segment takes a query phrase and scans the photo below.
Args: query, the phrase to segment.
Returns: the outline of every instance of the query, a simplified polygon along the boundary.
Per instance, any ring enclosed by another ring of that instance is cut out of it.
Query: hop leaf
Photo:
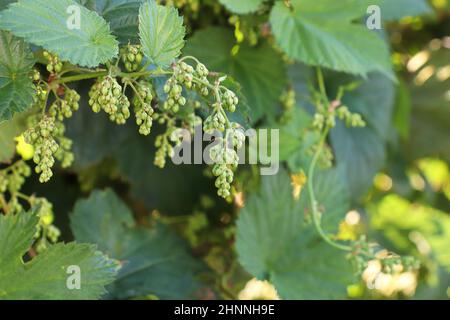
[[[94,67],[116,56],[118,52],[118,41],[111,35],[109,26],[103,18],[72,0],[22,0],[10,5],[8,9],[2,12],[0,18],[0,28],[7,30],[31,43],[41,46],[50,51],[59,55],[62,60],[67,60],[74,64],[78,64],[82,66]],[[71,8],[79,8],[79,26],[69,27],[72,15],[76,22],[77,10],[70,11]]]
[[[141,42],[145,55],[149,58],[151,62],[159,66],[168,66],[173,60],[179,56],[184,45],[185,28],[183,25],[183,18],[179,16],[176,8],[170,8],[158,5],[153,0],[149,0],[142,5],[140,10],[139,21],[139,30]]]
[[[33,102],[33,97],[34,91],[32,82],[29,77],[34,61],[32,54],[27,45],[21,40],[14,37],[8,32],[4,31],[0,31],[0,122],[10,119],[14,114],[26,110]]]
[[[264,177],[260,192],[249,197],[244,208],[241,212],[237,224],[237,249],[240,263],[256,278],[270,280],[275,286],[280,296],[286,299],[324,299],[345,297],[346,287],[352,279],[352,271],[349,263],[345,258],[345,253],[330,246],[319,238],[311,223],[305,218],[312,214],[306,191],[302,193],[298,201],[294,198],[289,177],[284,171],[276,176]],[[320,207],[324,208],[322,223],[326,232],[334,233],[339,221],[348,209],[348,199],[346,191],[336,172],[325,172],[316,177],[315,186]]]
[[[331,130],[331,141],[335,153],[337,165],[346,171],[346,178],[353,200],[358,203],[372,185],[375,174],[384,167],[386,155],[386,144],[389,139],[389,129],[391,125],[395,96],[395,89],[393,83],[388,79],[380,74],[370,74],[367,81],[363,82],[357,89],[346,94],[343,99],[343,103],[348,106],[350,112],[361,114],[368,124],[365,128],[347,128],[343,122],[338,121],[337,126]],[[327,84],[330,92],[336,91],[339,86],[359,79],[347,75],[337,74],[329,77]]]
[[[388,47],[378,35],[361,25],[353,24],[353,20],[364,16],[368,5],[375,1],[359,0],[342,1],[326,0],[295,0],[291,3],[295,9],[291,10],[280,1],[274,7],[270,16],[270,21],[274,35],[280,47],[292,58],[310,65],[326,67],[335,70],[365,76],[372,71],[380,71],[392,79],[396,79],[391,67]]]
[[[110,25],[112,33],[117,36],[118,40],[122,43],[126,44],[130,41],[134,43],[139,40],[138,39],[139,10],[143,0],[116,0],[114,1],[96,1],[95,9]]]
[[[77,244],[73,243],[53,245],[29,262],[23,264],[22,257],[31,245],[34,237],[39,219],[35,213],[22,213],[15,215],[0,215],[0,299],[97,299],[105,293],[104,286],[112,282],[117,270],[117,263],[107,258],[97,251],[95,246],[87,244]],[[73,265],[80,267],[81,271],[80,290],[68,290],[67,285],[67,268]]]
[[[432,9],[426,0],[398,0],[394,1],[388,0],[382,0],[380,5],[383,19],[386,20],[397,20],[402,18],[406,16],[414,16],[428,14],[432,14],[433,10]]]
[[[136,226],[130,211],[124,203],[110,189],[103,192],[97,191],[93,192],[90,198],[77,202],[71,220],[72,229],[77,240],[98,243],[100,249],[116,258],[127,262],[121,270],[116,281],[109,289],[112,297],[122,299],[150,294],[154,294],[163,299],[184,299],[193,297],[193,293],[200,288],[201,283],[197,278],[203,269],[202,264],[195,260],[187,251],[183,242],[165,227],[159,224],[151,230]]]

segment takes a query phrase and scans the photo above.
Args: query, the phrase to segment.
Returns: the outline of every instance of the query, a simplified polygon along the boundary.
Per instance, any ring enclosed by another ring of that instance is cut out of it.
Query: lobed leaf
[[[320,66],[335,70],[363,76],[367,76],[368,72],[377,71],[383,73],[392,79],[396,79],[391,67],[388,47],[382,39],[374,32],[370,31],[367,27],[352,23],[354,19],[363,17],[366,13],[367,3],[372,1],[347,0],[343,1],[317,0],[297,0],[292,3],[293,9],[288,8],[281,1],[276,3],[270,15],[270,21],[275,38],[282,50],[292,58],[309,65]]]
[[[117,36],[117,37],[120,42],[125,44],[129,42],[137,42],[139,38],[139,10],[144,0],[98,0],[96,3],[95,9],[110,25],[112,33]]]
[[[14,37],[9,32],[0,30],[0,123],[5,120],[11,119],[15,113],[19,113],[24,111],[31,106],[33,102],[34,88],[31,80],[29,76],[35,61],[28,46],[25,42]]]
[[[167,66],[176,58],[181,54],[181,50],[184,45],[185,28],[183,25],[183,18],[179,16],[177,10],[172,7],[166,7],[158,4],[153,0],[149,0],[141,6],[139,17],[139,34],[144,53],[151,62],[158,66]]]
[[[347,128],[343,122],[338,121],[337,126],[331,130],[331,143],[335,153],[337,165],[343,168],[352,195],[352,199],[356,202],[361,199],[372,185],[375,174],[384,167],[386,155],[386,146],[390,132],[395,96],[395,88],[393,83],[381,74],[372,74],[355,90],[344,94],[343,102],[351,112],[358,112],[366,122],[367,126],[363,128]],[[328,88],[332,97],[339,86],[353,82],[358,79],[349,76],[336,74],[327,77]]]
[[[406,16],[416,16],[433,13],[432,9],[426,0],[394,0],[396,1],[388,0],[382,0],[380,6],[381,12],[381,16],[383,20],[397,20],[402,18]]]
[[[11,31],[14,35],[24,38],[27,42],[41,46],[50,51],[59,55],[62,60],[67,60],[74,64],[82,66],[95,67],[117,56],[118,52],[118,43],[110,32],[110,28],[106,21],[96,13],[85,8],[72,0],[22,0],[12,4],[7,9],[1,12],[0,21],[0,28]],[[70,18],[77,15],[76,11],[71,11],[72,8],[79,8],[79,29],[70,23],[77,21]]]
[[[159,224],[151,229],[136,226],[130,211],[122,201],[110,190],[104,191],[94,191],[88,199],[78,201],[71,218],[71,224],[75,237],[78,241],[98,243],[101,250],[122,261],[124,265],[115,282],[108,288],[112,298],[124,299],[152,294],[162,299],[181,299],[192,298],[201,285],[198,277],[203,268],[188,252],[185,244],[167,228]]]
[[[264,177],[259,193],[251,195],[241,211],[237,225],[237,249],[240,262],[253,276],[271,281],[283,299],[323,299],[344,297],[346,292],[346,286],[351,280],[352,274],[349,262],[345,258],[345,253],[330,246],[319,237],[311,223],[306,217],[310,214],[307,191],[303,191],[299,200],[293,198],[290,177],[283,171],[276,176]],[[324,210],[323,222],[326,232],[335,232],[338,222],[347,211],[349,206],[347,193],[336,172],[321,173],[316,178],[316,191],[319,204]]]
[[[104,286],[113,281],[118,267],[116,262],[109,259],[96,250],[94,245],[74,243],[53,245],[27,263],[22,263],[22,257],[31,245],[34,237],[39,219],[35,214],[21,212],[15,215],[0,215],[0,299],[24,300],[39,299],[59,300],[64,299],[97,299],[105,293]],[[80,289],[71,289],[66,285],[69,275],[68,266],[78,266],[80,271]]]

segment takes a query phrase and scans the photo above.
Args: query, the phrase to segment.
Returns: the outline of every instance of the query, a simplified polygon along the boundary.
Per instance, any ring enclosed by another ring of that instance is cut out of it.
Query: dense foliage
[[[450,89],[450,4],[449,0],[101,0],[0,0],[0,299],[258,299],[426,298],[447,299],[450,295],[450,147],[449,142]],[[204,164],[174,164],[172,158],[187,141],[186,135],[220,134],[206,153],[211,162]],[[244,134],[248,128],[259,135],[257,150],[270,147],[269,155],[258,154],[256,164],[241,164],[239,149],[250,155],[255,150]],[[260,175],[268,157],[278,151],[280,166],[275,175]],[[279,141],[273,140],[264,146],[261,136],[268,129],[278,129]]]

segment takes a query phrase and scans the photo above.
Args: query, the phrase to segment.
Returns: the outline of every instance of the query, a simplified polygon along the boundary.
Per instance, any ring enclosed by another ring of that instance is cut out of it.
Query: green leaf
[[[396,1],[388,0],[382,0],[380,5],[381,11],[381,16],[383,20],[397,20],[402,18],[406,16],[417,16],[425,14],[429,14],[433,12],[432,9],[426,0],[394,0]]]
[[[207,29],[196,32],[192,38],[188,41],[184,53],[188,55],[192,55],[196,57],[206,64],[210,70],[224,73],[232,76],[243,86],[243,93],[247,98],[250,107],[251,117],[252,121],[257,121],[265,115],[270,116],[274,116],[276,112],[276,105],[278,101],[286,82],[286,73],[283,61],[277,52],[266,42],[262,41],[258,46],[252,47],[246,44],[241,44],[237,53],[233,55],[232,50],[235,45],[235,40],[232,31],[222,28],[216,27],[212,27]],[[211,39],[214,39],[213,44]]]
[[[88,199],[77,202],[71,218],[71,224],[76,240],[81,241],[98,243],[101,250],[122,261],[124,265],[113,285],[108,288],[112,298],[123,299],[151,294],[163,299],[181,299],[192,298],[201,285],[198,279],[199,273],[203,270],[202,265],[189,254],[185,244],[165,226],[158,224],[152,229],[136,226],[130,211],[122,201],[110,190],[93,192]]]
[[[19,115],[10,120],[2,123],[0,123],[0,163],[5,162],[9,162],[13,157],[15,153],[16,148],[16,144],[14,138],[18,136],[26,129],[26,125],[24,117]]]
[[[16,113],[22,112],[32,105],[33,101],[34,89],[32,82],[29,76],[35,61],[27,45],[21,40],[14,37],[8,32],[0,30],[0,123],[4,120],[8,120]]]
[[[22,254],[26,252],[32,243],[36,228],[39,218],[34,214],[23,213],[16,215],[0,215],[0,267],[0,282],[6,275],[9,269],[16,267],[20,267]],[[0,291],[4,290],[0,284]]]
[[[371,32],[367,27],[352,23],[353,20],[364,16],[368,5],[375,1],[347,0],[343,1],[319,0],[297,0],[292,2],[293,10],[288,9],[281,1],[276,3],[270,15],[270,21],[274,35],[279,46],[292,58],[310,65],[326,67],[335,70],[365,76],[372,71],[380,71],[392,79],[396,79],[391,67],[389,52],[387,45],[375,32]]]
[[[73,243],[65,244],[60,243],[52,246],[27,263],[22,263],[22,257],[31,245],[36,231],[37,224],[39,220],[35,214],[25,213],[14,215],[0,215],[0,299],[82,299],[97,299],[105,293],[104,286],[112,282],[117,270],[116,262],[107,258],[97,251],[95,246],[86,244],[77,244]],[[67,284],[69,274],[67,270],[69,266],[78,266],[81,272],[80,289],[68,289]]]
[[[33,44],[41,46],[50,51],[59,55],[62,60],[67,60],[74,64],[91,67],[95,67],[117,56],[118,52],[118,41],[111,35],[109,26],[102,17],[71,0],[21,0],[17,3],[11,4],[8,9],[1,13],[0,28],[5,29]],[[71,14],[67,12],[71,6],[79,7],[80,11],[80,29],[70,29],[68,25]]]
[[[122,43],[126,44],[128,41],[137,42],[139,38],[139,10],[143,0],[100,0],[96,2],[96,10],[110,25],[112,33],[117,36],[118,40]]]
[[[153,0],[149,0],[141,6],[139,17],[139,33],[144,53],[151,62],[158,66],[167,66],[176,58],[181,54],[181,50],[184,45],[185,28],[183,24],[183,18],[178,15],[178,11],[172,7],[166,7],[158,4]]]
[[[263,177],[260,193],[251,195],[241,211],[237,225],[237,249],[240,263],[254,276],[263,279],[267,279],[274,284],[280,296],[285,299],[313,299],[344,298],[346,293],[346,285],[350,283],[352,276],[350,264],[345,258],[345,253],[330,246],[319,237],[311,223],[309,216],[310,212],[307,197],[307,191],[303,191],[299,200],[294,200],[289,176],[284,172],[280,172],[277,176]],[[336,172],[318,174],[315,180],[318,201],[320,206],[324,208],[323,222],[326,232],[335,232],[339,220],[344,216],[348,209],[347,193]]]
[[[241,14],[246,14],[254,12],[258,10],[264,1],[265,0],[244,0],[246,1],[238,0],[219,0],[220,3],[224,5],[227,9],[234,13]]]
[[[372,185],[375,174],[384,166],[386,154],[386,145],[391,127],[393,109],[395,97],[395,89],[393,83],[385,77],[379,74],[371,74],[356,90],[346,93],[342,102],[353,112],[359,112],[368,125],[363,128],[348,128],[340,120],[331,132],[331,141],[338,166],[343,168],[354,201],[359,201]],[[359,80],[350,76],[336,75],[327,78],[330,97],[334,97],[338,87]]]

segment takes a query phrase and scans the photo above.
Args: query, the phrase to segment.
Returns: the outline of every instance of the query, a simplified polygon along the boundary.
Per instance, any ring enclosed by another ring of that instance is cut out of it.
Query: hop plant
[[[366,124],[364,120],[362,118],[360,114],[355,113],[351,113],[348,108],[349,107],[343,106],[342,106],[337,109],[337,117],[342,120],[345,121],[347,127],[364,127]]]
[[[27,143],[33,145],[35,152],[33,160],[36,165],[35,172],[41,175],[39,179],[41,183],[48,182],[53,175],[52,168],[55,162],[54,155],[60,148],[53,137],[53,134],[55,130],[55,122],[54,118],[44,116],[37,126],[31,128],[24,133],[24,136]]]
[[[150,134],[153,122],[153,117],[154,111],[151,105],[153,98],[153,89],[151,83],[142,81],[138,83],[138,88],[135,96],[133,102],[135,113],[136,119],[136,123],[139,127],[139,133],[143,135],[148,135]]]
[[[196,68],[194,76],[198,78],[199,81],[194,85],[194,89],[200,94],[205,97],[209,95],[210,92],[209,87],[210,83],[208,79],[209,71],[205,65],[199,62],[198,61]]]
[[[365,127],[366,124],[359,113],[351,113],[346,106],[341,106],[336,109],[330,112],[320,113],[315,113],[312,126],[316,129],[320,131],[325,127],[331,128],[335,127],[336,123],[336,117],[339,119],[344,121],[347,127]]]
[[[44,51],[43,54],[44,58],[46,59],[48,63],[46,68],[48,72],[53,73],[60,73],[62,70],[63,65],[58,56],[47,51]]]
[[[31,73],[30,78],[33,82],[37,82],[41,80],[41,76],[40,72],[37,69],[33,69]]]
[[[242,148],[245,142],[245,135],[243,131],[237,123],[233,123],[232,125],[232,129],[228,130],[227,134],[227,138],[230,142],[231,139],[231,143],[233,147],[238,149]]]
[[[296,98],[296,93],[294,89],[290,88],[283,92],[280,98],[280,100],[283,110],[283,112],[280,118],[280,123],[285,124],[292,120],[293,116],[293,111],[296,104],[297,99]]]
[[[167,95],[168,93],[168,98],[166,102],[165,102],[163,106],[163,110],[169,110],[175,113],[176,113],[180,110],[180,106],[184,106],[187,102],[185,97],[182,96],[183,89],[175,77],[171,77],[166,83],[164,87],[164,91]]]
[[[224,132],[226,128],[227,120],[223,113],[219,112],[216,112],[209,116],[208,116],[204,122],[204,131],[207,132],[212,132],[215,130],[217,130],[221,132]]]
[[[195,128],[202,125],[202,119],[194,113],[189,113],[184,120],[186,126],[193,135],[195,132]]]
[[[209,93],[208,86],[211,86],[207,77],[209,72],[203,64],[197,63],[196,69],[182,60],[173,65],[173,74],[171,78],[169,78],[164,87],[164,91],[168,96],[168,100],[164,103],[163,108],[165,110],[170,110],[175,113],[179,111],[180,108],[186,104],[186,98],[182,95],[184,86],[188,89],[194,89],[202,95],[206,97]]]
[[[47,199],[43,198],[36,198],[32,197],[30,200],[30,205],[35,208],[38,208],[37,215],[39,217],[39,221],[36,232],[34,236],[36,243],[36,249],[38,253],[40,253],[47,249],[49,243],[56,243],[61,233],[59,229],[53,224],[54,220],[54,216],[53,205]]]
[[[21,161],[16,164],[16,165],[12,167],[12,169],[11,173],[8,178],[8,191],[12,194],[13,194],[21,190],[22,187],[25,182],[25,179],[31,175],[31,169],[25,162]]]
[[[127,71],[132,72],[138,70],[141,64],[143,59],[142,46],[140,45],[134,45],[128,44],[128,45],[122,48],[120,53],[122,61]]]
[[[79,106],[80,96],[75,90],[67,89],[64,99],[58,99],[50,106],[49,111],[49,115],[61,121],[62,121],[66,118],[71,118],[74,112],[78,110]]]
[[[215,185],[218,190],[218,195],[223,198],[228,198],[231,194],[231,183],[233,182],[234,176],[233,171],[225,164],[215,164],[213,167],[213,174],[217,177],[215,183]]]
[[[110,120],[120,125],[125,124],[127,119],[130,117],[130,102],[122,90],[122,88],[115,78],[107,76],[98,80],[91,89],[89,93],[90,101],[89,99],[89,104],[94,112],[97,113],[103,110],[109,115]]]
[[[368,242],[366,236],[361,236],[360,238],[352,243],[353,249],[352,261],[356,267],[356,271],[359,276],[367,268],[369,261],[378,260],[382,267],[382,272],[389,274],[393,274],[397,268],[403,271],[409,271],[418,269],[420,265],[419,261],[413,257],[409,256],[404,256],[402,257],[392,253],[387,253],[378,249],[378,245]],[[386,254],[381,255],[382,252]]]
[[[245,140],[245,136],[241,130],[237,129],[229,129],[225,139],[219,138],[218,144],[211,148],[210,153],[211,160],[215,163],[212,170],[213,175],[216,177],[215,185],[218,190],[218,195],[224,198],[228,198],[231,194],[231,184],[234,179],[234,174],[233,172],[237,167],[239,163],[239,158],[235,149],[233,148],[241,148],[243,145]]]
[[[46,98],[47,98],[48,92],[46,88],[42,85],[37,85],[35,91],[36,92],[35,99],[36,102],[45,102]]]
[[[226,88],[222,94],[221,101],[222,99],[223,104],[222,104],[225,109],[230,112],[235,112],[237,106],[239,102],[239,100],[235,93],[232,91]]]
[[[157,149],[155,156],[154,163],[157,167],[162,168],[164,168],[166,164],[166,158],[169,157],[173,156],[173,147],[170,143],[167,132],[166,134],[158,135],[155,142],[155,146]]]
[[[55,127],[54,136],[58,143],[59,147],[55,154],[56,159],[61,162],[62,168],[67,168],[71,166],[74,160],[74,155],[71,149],[72,149],[73,141],[65,136],[65,132],[66,128],[62,122],[56,122]]]
[[[29,166],[23,161],[19,161],[5,170],[0,171],[0,193],[5,193],[7,190],[10,194],[14,194],[19,191],[22,187],[25,181],[25,179],[31,175],[31,170]]]

